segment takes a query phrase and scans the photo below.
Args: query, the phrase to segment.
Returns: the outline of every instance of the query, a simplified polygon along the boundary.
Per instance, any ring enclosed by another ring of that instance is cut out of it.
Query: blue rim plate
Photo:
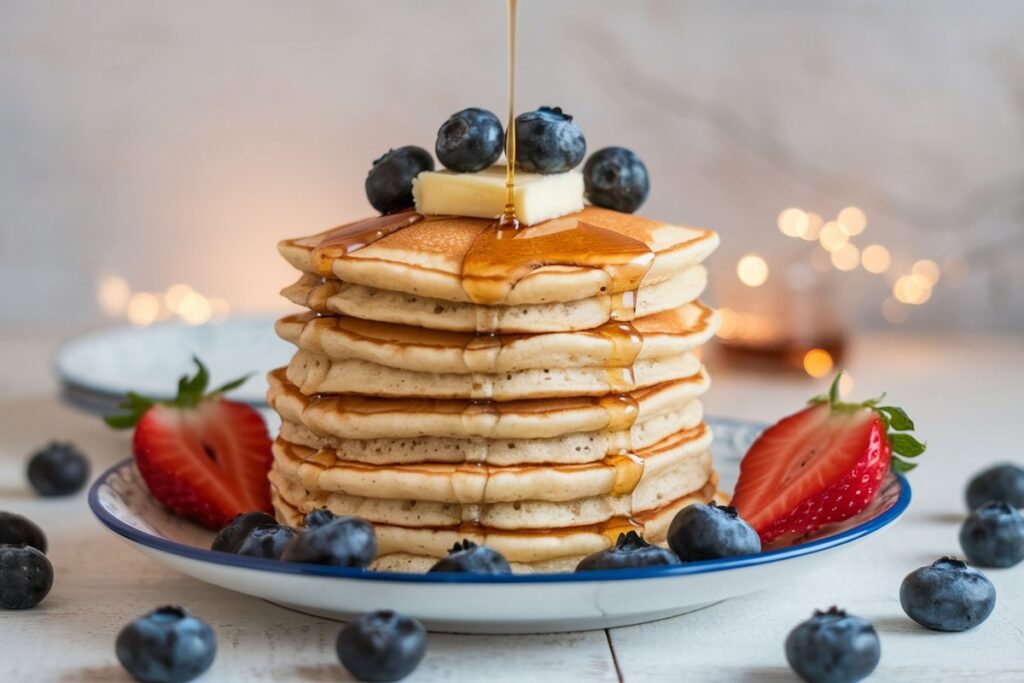
[[[840,526],[827,527],[810,539],[794,545],[753,555],[687,563],[675,566],[596,571],[581,573],[548,573],[489,576],[466,574],[378,572],[351,568],[291,563],[234,555],[176,541],[146,531],[126,522],[101,501],[101,494],[116,477],[138,477],[130,457],[107,469],[93,484],[89,493],[89,505],[96,517],[110,530],[135,544],[158,551],[201,562],[273,573],[345,578],[373,582],[505,584],[570,583],[617,581],[686,576],[753,567],[811,555],[842,546],[877,532],[895,522],[911,503],[911,489],[905,477],[894,475],[887,480],[876,502],[877,509],[871,509]],[[753,423],[718,418],[708,420],[717,434],[723,431],[733,440],[752,441],[765,426]],[[722,455],[716,455],[716,466],[722,467]]]

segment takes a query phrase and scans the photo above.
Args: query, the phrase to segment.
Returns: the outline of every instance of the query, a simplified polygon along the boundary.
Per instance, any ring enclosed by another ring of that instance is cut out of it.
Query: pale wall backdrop
[[[413,143],[431,147],[437,126],[452,112],[468,105],[504,109],[504,4],[501,0],[295,1],[0,0],[0,327],[33,325],[83,328],[107,321],[97,303],[96,284],[109,274],[121,277],[135,290],[162,291],[180,281],[243,312],[279,306],[276,291],[292,277],[273,249],[277,239],[361,217],[369,211],[361,185],[372,160],[390,147]],[[775,226],[778,211],[791,205],[832,217],[845,205],[860,206],[869,219],[860,243],[882,242],[895,256],[889,276],[836,272],[837,307],[859,325],[884,326],[880,308],[896,276],[922,257],[950,267],[927,304],[908,309],[903,327],[1024,329],[1024,2],[747,0],[675,1],[521,0],[520,109],[558,104],[577,117],[593,149],[613,143],[633,147],[647,161],[654,182],[647,215],[719,228],[725,241],[712,266],[717,286],[735,279],[736,258],[749,251],[766,255],[770,265],[815,247],[782,236]]]

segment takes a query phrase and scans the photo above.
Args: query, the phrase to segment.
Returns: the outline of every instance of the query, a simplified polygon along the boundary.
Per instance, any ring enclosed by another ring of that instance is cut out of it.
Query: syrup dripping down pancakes
[[[269,401],[283,419],[270,478],[275,507],[281,520],[295,525],[307,511],[321,507],[373,521],[381,543],[375,568],[424,572],[462,538],[491,545],[506,555],[516,571],[572,570],[581,557],[610,546],[620,532],[636,528],[651,542],[663,543],[670,519],[681,506],[718,496],[700,398],[710,385],[698,352],[718,326],[715,313],[697,301],[707,281],[702,262],[719,243],[715,232],[673,225],[589,206],[582,211],[518,230],[487,219],[420,215],[410,211],[361,221],[312,236],[282,241],[279,252],[300,274],[282,293],[309,311],[286,317],[277,324],[278,334],[298,348],[290,365],[271,373]]]

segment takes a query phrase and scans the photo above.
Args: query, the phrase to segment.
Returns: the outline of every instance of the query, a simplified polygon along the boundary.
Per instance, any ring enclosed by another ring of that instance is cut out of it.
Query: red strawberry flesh
[[[193,409],[154,404],[139,420],[134,437],[134,448],[138,469],[153,495],[172,510],[217,530],[239,513],[271,510],[267,473],[272,459],[271,442],[262,418],[249,406],[216,397],[205,400]]]
[[[785,419],[766,431],[753,445],[741,464],[740,476],[732,503],[743,518],[755,528],[765,544],[784,538],[802,536],[830,523],[846,519],[862,511],[876,496],[890,464],[890,450],[885,427],[876,411],[869,407],[834,409],[827,403],[817,403]]]

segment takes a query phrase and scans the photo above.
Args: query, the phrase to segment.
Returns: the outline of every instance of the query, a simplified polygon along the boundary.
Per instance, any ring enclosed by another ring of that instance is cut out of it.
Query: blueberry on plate
[[[787,637],[785,645],[786,656],[790,665],[799,676],[810,683],[851,683],[864,679],[875,669],[880,659],[880,642],[872,623],[832,606],[827,612],[815,611],[814,615],[794,628]]]
[[[670,526],[668,534],[668,545],[683,562],[695,561],[760,553],[761,545],[757,532],[739,516],[735,508],[712,503],[688,505],[677,513]]]
[[[929,566],[920,568],[909,574],[902,583],[900,590],[900,603],[909,617],[926,628],[939,631],[963,631],[974,627],[986,620],[994,608],[996,595],[994,586],[986,576],[977,570],[967,566],[964,562],[951,557],[944,557]]]
[[[89,462],[75,446],[69,443],[53,442],[32,455],[27,468],[28,479],[33,488],[41,495],[47,497],[65,496],[78,492],[85,484],[89,475]]]
[[[627,213],[634,213],[647,198],[650,187],[648,172],[642,160],[631,150],[621,147],[606,147],[595,152],[588,158],[583,170],[585,189],[585,196],[592,205]]]
[[[989,502],[974,510],[962,525],[959,538],[961,546],[968,560],[972,563],[983,567],[1002,568],[1014,566],[1024,560],[1024,518],[1017,509],[1004,502]]]
[[[1024,469],[1011,464],[1001,464],[985,470],[976,475],[969,483],[966,492],[966,498],[969,509],[974,510],[988,502],[995,501],[1004,502],[1018,509],[1024,508]]]
[[[364,614],[348,624],[340,631],[336,643],[337,654],[343,666],[360,681],[383,682],[396,681],[408,676],[419,664],[425,655],[427,640],[426,630],[418,621],[390,610],[382,610]]]
[[[238,547],[237,554],[245,556],[270,559],[280,559],[285,548],[297,534],[296,530],[290,527],[275,524],[257,527],[249,532]]]
[[[575,571],[586,571],[675,565],[680,564],[680,560],[671,550],[649,544],[634,531],[619,535],[613,547],[593,554],[580,561]]]
[[[0,608],[5,609],[18,610],[32,608],[41,602],[50,591],[53,581],[53,568],[47,557],[37,548],[26,545],[0,545]]]
[[[311,511],[305,515],[304,524],[306,529],[310,529],[319,527],[338,518],[328,508],[319,508]]]
[[[516,167],[524,171],[542,174],[550,174],[566,172],[577,166],[583,160],[586,150],[586,139],[579,127],[573,123],[573,117],[563,112],[560,107],[541,107],[537,110],[521,114],[515,119],[516,151]]]
[[[44,554],[47,549],[47,541],[43,530],[29,519],[15,513],[0,511],[0,545],[27,545],[35,548]]]
[[[370,204],[383,215],[414,207],[414,202],[412,191],[413,179],[421,172],[434,170],[434,162],[428,151],[416,146],[405,146],[389,151],[374,162],[365,182],[365,190]]]
[[[468,108],[454,114],[443,124],[438,131],[435,147],[436,156],[442,165],[449,169],[459,172],[474,172],[482,170],[494,164],[502,154],[504,139],[502,124],[496,115],[489,111],[479,108]]]
[[[301,531],[289,542],[281,556],[282,561],[349,567],[367,567],[376,555],[377,541],[372,525],[361,519],[349,516],[342,516],[318,526]]]
[[[511,574],[511,568],[506,558],[499,552],[491,548],[478,545],[468,540],[464,540],[460,543],[456,543],[449,552],[448,556],[440,560],[429,569],[427,573],[442,572],[462,572],[493,575]]]
[[[157,609],[131,622],[119,632],[116,642],[116,655],[123,667],[136,679],[145,683],[183,683],[194,679],[211,667],[216,654],[215,634],[207,623],[193,616],[181,607],[167,606]]]
[[[261,526],[277,525],[276,519],[267,513],[258,511],[238,514],[224,527],[220,531],[215,538],[211,546],[211,550],[235,553],[247,535],[254,529]]]

